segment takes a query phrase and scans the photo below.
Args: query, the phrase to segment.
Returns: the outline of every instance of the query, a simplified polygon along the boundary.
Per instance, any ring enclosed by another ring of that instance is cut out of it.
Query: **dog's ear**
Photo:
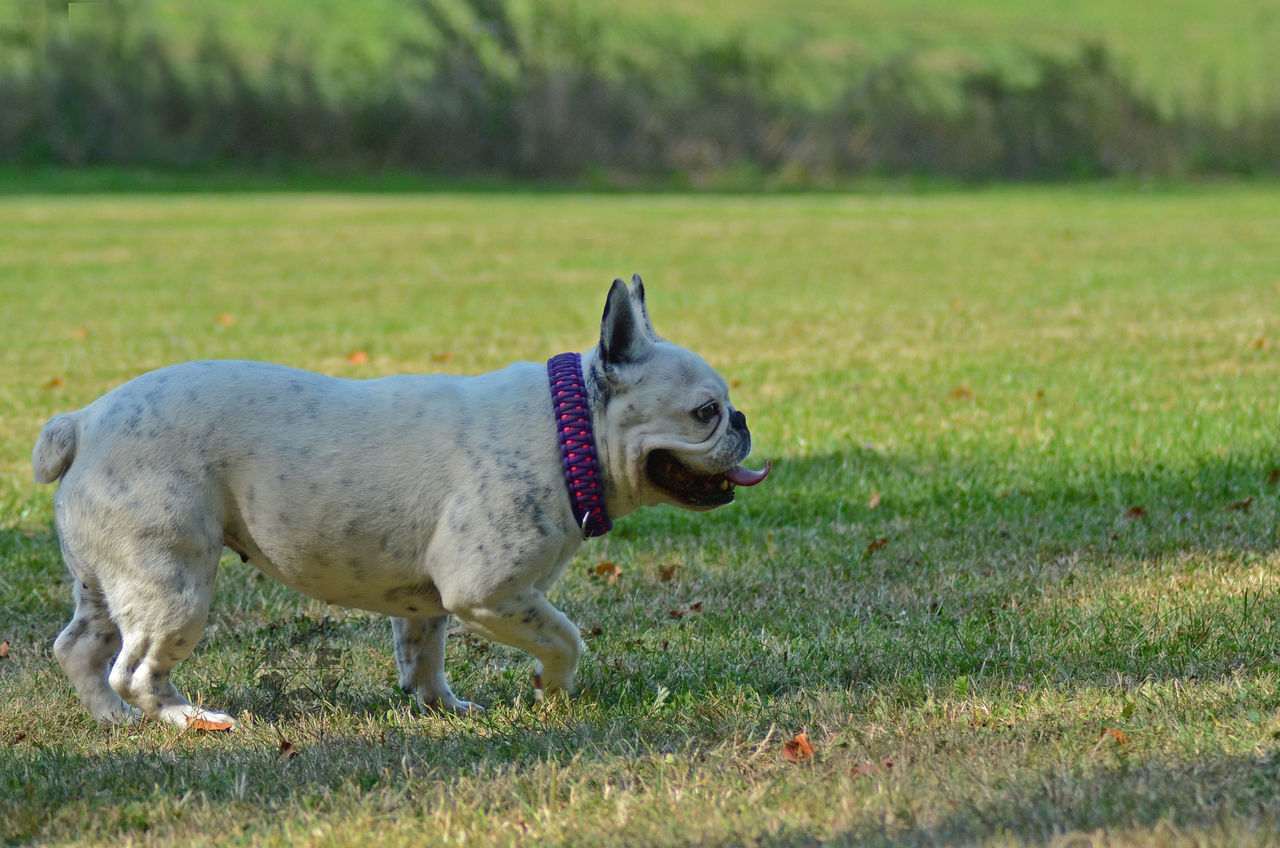
[[[646,358],[653,345],[653,340],[645,312],[642,284],[631,292],[621,279],[616,279],[613,283],[607,299],[602,319],[599,347],[603,363],[608,367],[638,362]]]
[[[631,297],[636,306],[646,334],[652,340],[659,342],[660,338],[655,332],[647,310],[643,281],[638,273],[634,273],[631,280]]]

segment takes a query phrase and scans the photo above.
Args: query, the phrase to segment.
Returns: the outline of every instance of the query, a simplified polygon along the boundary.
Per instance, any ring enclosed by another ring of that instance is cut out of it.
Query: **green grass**
[[[1280,193],[1272,187],[1207,186],[1157,191],[1112,187],[779,197],[261,193],[42,196],[13,190],[0,198],[0,298],[6,305],[0,367],[0,642],[0,840],[49,844],[470,844],[1265,845],[1280,833],[1280,555],[1277,551],[1280,377]],[[146,369],[195,357],[258,357],[353,377],[423,370],[469,373],[591,345],[609,278],[644,273],[658,332],[698,350],[729,377],[774,477],[733,506],[702,517],[658,509],[623,519],[613,534],[583,547],[553,597],[587,632],[581,696],[570,704],[530,705],[528,657],[463,635],[449,641],[454,689],[494,708],[478,721],[427,716],[396,691],[385,620],[298,597],[227,556],[206,638],[175,676],[187,693],[247,718],[233,735],[186,735],[151,724],[109,731],[91,723],[50,654],[50,643],[70,613],[69,590],[51,527],[52,488],[33,486],[26,457],[41,422]],[[784,759],[782,743],[805,730],[818,753],[802,764]],[[605,559],[623,569],[612,585],[591,572]]]
[[[659,61],[672,42],[741,36],[748,44],[786,58],[787,84],[817,95],[838,91],[849,70],[911,51],[923,65],[944,73],[980,64],[1029,73],[1028,53],[1071,54],[1085,43],[1106,44],[1131,71],[1140,90],[1165,107],[1203,106],[1223,114],[1274,106],[1280,95],[1274,80],[1280,69],[1273,47],[1280,37],[1280,7],[1269,0],[1185,0],[1155,4],[1121,4],[1100,0],[1063,3],[1050,0],[919,0],[889,3],[861,0],[796,4],[782,0],[748,0],[744,2],[689,2],[685,0],[604,0],[584,5],[603,21],[601,54]],[[377,67],[393,57],[392,44],[407,33],[430,40],[432,34],[410,3],[387,0],[354,4],[331,0],[223,0],[214,12],[171,0],[153,0],[145,5],[147,19],[156,27],[194,44],[210,24],[246,54],[266,56],[283,42],[305,50],[340,77]],[[106,6],[73,3],[70,25],[81,32],[103,24],[112,13]],[[536,10],[535,4],[517,1],[517,6]]]

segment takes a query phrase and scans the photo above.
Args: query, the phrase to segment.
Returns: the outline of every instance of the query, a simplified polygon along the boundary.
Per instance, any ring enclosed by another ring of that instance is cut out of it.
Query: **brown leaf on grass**
[[[615,563],[611,561],[603,561],[596,566],[594,570],[597,576],[605,579],[606,583],[610,585],[616,583],[622,573],[622,569]]]
[[[348,354],[346,358],[348,362],[354,365],[362,365],[368,363],[370,358],[368,353],[363,350],[356,350]]]
[[[187,719],[187,726],[188,730],[214,732],[227,731],[231,730],[234,726],[232,722],[215,721],[199,717],[188,716]]]
[[[300,752],[293,743],[287,740],[281,739],[279,746],[279,755],[278,760],[281,762],[286,762],[295,758]]]
[[[1131,520],[1136,520],[1145,516],[1148,512],[1141,506],[1137,505],[1133,505],[1126,510],[1125,517]]]
[[[891,758],[885,758],[879,762],[868,761],[858,765],[851,769],[851,775],[856,778],[863,777],[873,777],[878,776],[889,771],[893,768],[893,762]]]
[[[785,759],[792,762],[800,762],[810,758],[815,754],[815,749],[808,737],[806,732],[801,732],[791,739],[784,743],[782,752]]]
[[[8,658],[10,653],[10,644],[7,640],[3,642],[0,642],[0,659]]]
[[[679,564],[665,564],[659,565],[658,571],[660,582],[673,582],[676,578],[677,573],[679,569]]]
[[[214,321],[222,327],[229,327],[234,325],[237,320],[234,315],[226,312],[216,314]]]
[[[72,332],[71,337],[74,340],[79,341],[83,341],[87,339],[89,335],[89,329],[85,326],[80,326]]]
[[[1267,472],[1265,479],[1267,484],[1274,486],[1280,483],[1280,469],[1273,468]]]
[[[49,379],[44,383],[44,387],[52,389],[61,388],[66,386],[66,380],[62,377],[54,377]]]
[[[961,384],[952,389],[949,394],[953,399],[960,400],[971,399],[974,393],[968,386]]]
[[[1249,496],[1242,500],[1234,502],[1228,505],[1228,509],[1238,511],[1248,511],[1254,503],[1254,496]]]
[[[1114,728],[1102,727],[1101,742],[1113,742],[1118,745],[1126,745],[1130,744],[1130,740],[1124,732]]]
[[[698,601],[683,609],[672,609],[667,612],[670,618],[679,619],[689,614],[699,614],[703,612],[703,603]]]
[[[889,544],[890,537],[886,536],[882,536],[875,539],[868,543],[865,551],[869,554],[884,548]]]
[[[880,505],[882,498],[880,491],[873,491],[868,502],[868,508],[874,510]]]

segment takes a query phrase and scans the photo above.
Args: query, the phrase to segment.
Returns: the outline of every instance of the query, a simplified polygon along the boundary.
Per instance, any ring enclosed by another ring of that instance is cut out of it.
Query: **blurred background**
[[[1273,175],[1280,169],[1280,7],[1278,0],[1169,0],[1159,3],[1116,3],[1111,0],[860,0],[793,3],[786,0],[566,0],[219,0],[5,0],[0,7],[0,161],[11,167],[109,165],[202,169],[227,167],[332,174],[407,173],[452,179],[512,179],[607,187],[828,187],[871,176],[980,180]]]

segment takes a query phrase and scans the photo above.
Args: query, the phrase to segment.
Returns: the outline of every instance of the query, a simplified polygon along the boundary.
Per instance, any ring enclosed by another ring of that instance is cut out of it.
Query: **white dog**
[[[751,448],[745,417],[730,405],[726,382],[697,355],[658,338],[651,328],[638,275],[630,288],[616,280],[608,295],[597,348],[473,377],[407,376],[350,381],[252,361],[189,362],[139,376],[78,411],[54,417],[44,426],[32,455],[36,481],[61,480],[54,506],[64,559],[75,578],[75,615],[54,643],[55,655],[94,717],[113,723],[145,715],[177,725],[230,726],[231,716],[192,705],[170,682],[170,670],[193,650],[205,624],[221,550],[226,546],[269,576],[322,601],[390,614],[401,685],[425,703],[450,712],[480,709],[451,692],[443,667],[447,615],[452,614],[472,631],[529,652],[538,659],[538,691],[571,691],[582,647],[578,627],[544,597],[584,538],[608,531],[611,519],[651,504],[708,509],[733,501],[735,485],[756,485],[769,473],[740,467]]]

